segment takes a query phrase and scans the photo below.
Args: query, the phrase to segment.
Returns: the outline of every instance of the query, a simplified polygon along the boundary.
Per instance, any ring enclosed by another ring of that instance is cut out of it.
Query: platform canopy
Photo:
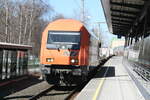
[[[111,32],[116,35],[125,36],[131,32],[134,26],[135,28],[141,20],[142,21],[146,13],[146,9],[147,10],[150,3],[150,0],[101,0],[101,1],[104,11],[106,19],[110,32]]]

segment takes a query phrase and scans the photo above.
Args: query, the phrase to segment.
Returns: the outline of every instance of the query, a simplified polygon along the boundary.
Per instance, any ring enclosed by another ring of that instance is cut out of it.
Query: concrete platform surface
[[[98,72],[96,76],[91,80],[90,81],[85,87],[79,94],[75,99],[76,100],[145,100],[136,86],[134,82],[127,72],[122,63],[123,62],[123,58],[121,57],[114,57],[110,59],[104,64],[104,65]]]

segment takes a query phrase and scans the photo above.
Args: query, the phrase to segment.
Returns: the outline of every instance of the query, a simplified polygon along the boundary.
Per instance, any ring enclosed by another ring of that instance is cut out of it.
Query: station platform
[[[123,58],[124,57],[115,56],[108,60],[98,71],[95,77],[89,81],[89,82],[84,88],[77,96],[75,99],[76,100],[145,100],[144,98],[138,89],[136,85],[128,73],[125,67],[122,62],[124,61]]]

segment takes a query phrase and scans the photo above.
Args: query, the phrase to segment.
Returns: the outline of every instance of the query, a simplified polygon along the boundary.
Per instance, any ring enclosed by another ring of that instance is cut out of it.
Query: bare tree
[[[6,37],[8,37],[8,0],[5,0],[5,31]],[[8,42],[8,38],[6,38],[6,41],[4,42]]]
[[[44,17],[48,13],[52,12],[55,13],[54,9],[49,5],[43,2],[45,0],[0,0],[0,42],[6,42],[20,44],[25,44],[32,45],[33,47],[32,53],[36,55],[38,55],[39,54],[41,38],[41,34],[44,28],[50,21],[51,20],[45,20]],[[52,20],[55,20],[60,18],[64,18],[64,16],[59,14],[51,14]]]

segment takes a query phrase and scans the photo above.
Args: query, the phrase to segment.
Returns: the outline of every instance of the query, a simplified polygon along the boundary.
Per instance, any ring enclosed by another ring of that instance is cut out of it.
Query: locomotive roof
[[[82,31],[82,29],[85,30],[86,29],[83,24],[79,21],[72,19],[61,19],[57,20],[53,22],[52,22],[47,26],[48,30],[55,31]]]

